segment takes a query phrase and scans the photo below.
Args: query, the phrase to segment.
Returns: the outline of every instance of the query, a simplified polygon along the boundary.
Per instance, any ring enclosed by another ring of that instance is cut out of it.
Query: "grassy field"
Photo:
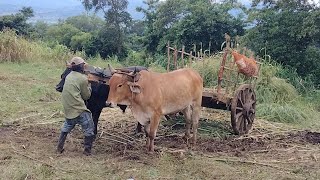
[[[119,109],[105,108],[100,116],[99,127],[99,135],[94,144],[92,157],[87,157],[82,154],[83,146],[83,136],[79,126],[68,136],[64,154],[56,154],[55,150],[61,126],[64,121],[60,99],[60,93],[56,92],[54,87],[60,81],[60,75],[65,68],[64,61],[74,55],[65,46],[47,44],[43,42],[31,42],[16,36],[14,32],[7,31],[0,33],[0,172],[0,179],[127,179],[131,177],[137,180],[144,179],[267,179],[320,179],[320,166],[319,162],[320,146],[319,122],[320,112],[320,91],[307,87],[307,82],[284,71],[281,66],[266,62],[256,86],[257,100],[257,115],[252,132],[245,136],[234,136],[230,126],[230,112],[203,108],[200,121],[198,145],[189,148],[182,138],[184,129],[184,121],[181,117],[161,123],[155,142],[158,151],[153,154],[148,154],[144,148],[145,138],[140,134],[134,134],[135,122],[129,109],[124,115]],[[203,75],[205,86],[214,88],[216,84],[216,76],[220,58],[214,57],[192,65],[196,69]],[[96,56],[87,60],[90,64],[102,67],[107,67],[107,63],[111,63],[116,68],[122,66],[115,57],[105,61]],[[157,60],[148,59],[152,64],[150,69],[158,71],[165,71]],[[125,61],[125,65],[138,65],[136,61]],[[137,53],[132,55],[132,59],[142,61]],[[82,52],[77,52],[76,55],[84,56]]]
[[[317,127],[312,128],[299,124],[276,123],[260,119],[256,121],[252,133],[246,137],[239,137],[232,135],[229,112],[208,109],[204,109],[202,114],[199,145],[188,149],[185,142],[181,138],[184,127],[175,122],[163,122],[160,128],[156,145],[160,150],[153,155],[147,154],[144,148],[144,137],[133,135],[134,127],[133,117],[129,111],[123,114],[117,109],[105,109],[100,119],[99,132],[104,132],[94,145],[92,157],[85,157],[82,153],[82,134],[80,129],[76,128],[67,139],[66,146],[66,152],[60,156],[54,152],[63,118],[62,109],[60,102],[60,95],[53,87],[58,83],[60,74],[64,69],[63,65],[55,66],[27,63],[1,63],[0,68],[0,103],[1,107],[0,114],[2,126],[0,130],[0,179],[126,179],[132,177],[136,179],[316,179],[320,179],[319,168],[319,134],[313,132]],[[119,143],[112,141],[107,133],[120,135],[124,134],[134,137],[134,145]],[[92,64],[102,66],[103,62],[92,60]]]

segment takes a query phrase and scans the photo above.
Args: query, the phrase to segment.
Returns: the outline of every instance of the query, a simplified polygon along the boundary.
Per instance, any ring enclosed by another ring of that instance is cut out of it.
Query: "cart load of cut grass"
[[[272,77],[268,83],[259,83],[256,90],[257,97],[258,103],[287,103],[292,101],[298,97],[299,95],[297,91],[294,86],[287,82],[283,79],[275,77]]]
[[[193,62],[192,67],[193,68],[198,71],[201,76],[203,79],[204,87],[214,87],[218,84],[217,83],[218,72],[220,68],[220,64],[221,60],[222,57],[218,56],[211,56],[211,57],[203,59],[204,60]]]

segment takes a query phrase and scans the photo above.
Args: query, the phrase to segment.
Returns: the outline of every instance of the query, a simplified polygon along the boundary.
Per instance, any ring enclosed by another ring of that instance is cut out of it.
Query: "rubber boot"
[[[93,144],[94,138],[96,136],[92,135],[94,136],[85,136],[84,143],[84,150],[83,154],[87,155],[85,156],[90,156],[91,154],[92,142]]]
[[[57,149],[57,153],[63,153],[64,149],[64,144],[68,133],[66,132],[61,132],[58,142]]]

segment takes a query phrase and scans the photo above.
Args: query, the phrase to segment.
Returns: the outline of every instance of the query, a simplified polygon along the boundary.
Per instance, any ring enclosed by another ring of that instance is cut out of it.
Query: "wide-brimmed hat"
[[[86,62],[80,57],[73,57],[70,62],[71,65],[77,65],[82,64],[86,64]]]

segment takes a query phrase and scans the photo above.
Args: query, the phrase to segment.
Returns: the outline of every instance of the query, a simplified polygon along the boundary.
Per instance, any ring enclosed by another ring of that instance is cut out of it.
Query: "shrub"
[[[7,62],[20,63],[24,62],[39,63],[44,63],[52,65],[61,65],[67,60],[71,59],[71,57],[75,55],[85,57],[85,53],[81,52],[72,53],[66,46],[55,43],[51,43],[40,41],[30,41],[20,36],[16,35],[13,30],[6,29],[0,33],[0,62]]]

